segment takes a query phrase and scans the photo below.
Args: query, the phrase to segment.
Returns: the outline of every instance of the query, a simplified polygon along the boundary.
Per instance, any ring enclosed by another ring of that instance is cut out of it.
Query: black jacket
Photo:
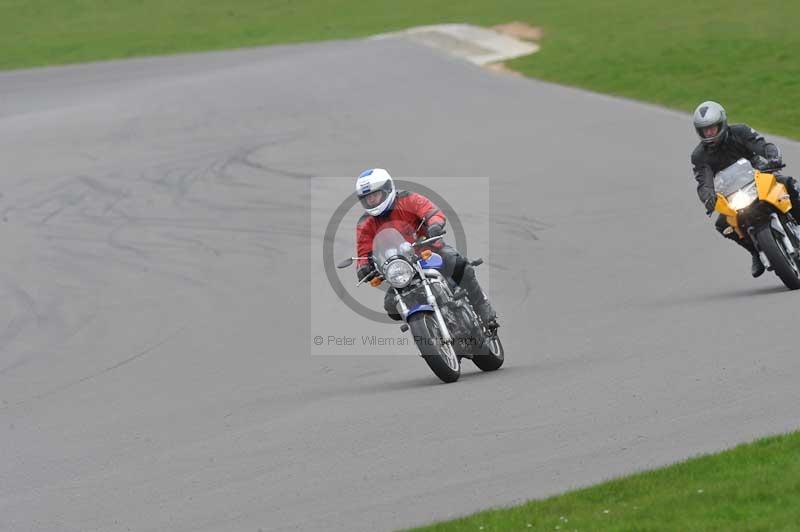
[[[706,207],[708,211],[713,210],[713,203],[716,199],[713,182],[714,175],[721,170],[731,165],[741,158],[746,158],[752,162],[755,157],[759,155],[769,160],[781,159],[780,151],[774,144],[766,142],[764,137],[746,124],[730,125],[724,139],[716,146],[709,146],[699,143],[691,155],[691,161],[697,185],[697,191],[699,199]]]

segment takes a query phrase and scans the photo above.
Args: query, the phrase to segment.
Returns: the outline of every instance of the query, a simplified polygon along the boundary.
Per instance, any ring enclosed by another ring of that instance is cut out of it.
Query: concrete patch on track
[[[422,26],[398,32],[379,35],[375,37],[380,39],[402,37],[442,51],[480,66],[485,66],[535,53],[539,50],[539,46],[532,42],[527,42],[513,36],[509,33],[467,24],[442,24],[438,25]]]

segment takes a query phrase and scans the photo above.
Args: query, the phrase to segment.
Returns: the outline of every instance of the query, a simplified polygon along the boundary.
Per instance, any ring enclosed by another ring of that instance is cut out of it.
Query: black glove
[[[767,162],[767,168],[771,169],[775,169],[775,170],[783,168],[784,166],[783,162],[781,158],[774,158],[772,159],[768,159]]]
[[[444,232],[444,224],[435,223],[428,226],[427,231],[427,235],[429,239],[434,237],[441,236]]]
[[[752,160],[752,163],[753,167],[759,170],[763,170],[768,167],[767,166],[768,163],[766,158],[760,155],[756,155]]]
[[[371,264],[368,263],[361,266],[357,269],[357,275],[358,281],[359,281],[363,280],[366,276],[370,274],[373,268]]]
[[[753,166],[760,171],[763,171],[773,169],[779,169],[783,167],[782,159],[780,157],[774,158],[766,158],[760,155],[754,157],[752,162]]]

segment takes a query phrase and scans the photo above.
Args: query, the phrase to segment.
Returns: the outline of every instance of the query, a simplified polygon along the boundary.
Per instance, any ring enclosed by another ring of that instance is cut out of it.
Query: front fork
[[[425,291],[428,304],[432,306],[440,328],[443,337],[442,339],[444,343],[452,344],[452,337],[449,332],[449,330],[441,312],[437,301],[431,289],[429,280],[425,279],[424,284]]]
[[[423,286],[425,291],[427,303],[433,308],[441,332],[443,337],[442,339],[444,343],[451,344],[453,340],[442,314],[435,296],[432,291],[430,281],[425,274],[425,273],[418,263],[415,266],[423,282]]]
[[[445,320],[441,312],[439,305],[431,288],[429,280],[419,265],[415,265],[418,272],[422,280],[426,298],[426,303],[432,307],[440,330],[442,334],[442,341],[448,344],[452,343],[453,339]],[[394,289],[396,294],[395,299],[403,316],[407,316],[409,310],[405,302],[397,290]]]

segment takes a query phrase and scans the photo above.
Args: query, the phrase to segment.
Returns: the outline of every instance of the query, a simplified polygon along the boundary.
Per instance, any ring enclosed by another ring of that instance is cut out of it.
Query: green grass
[[[539,501],[533,501],[518,507],[486,511],[458,520],[415,529],[419,532],[496,531],[616,531],[620,532],[673,531],[800,531],[800,432],[788,435],[768,438],[718,454],[700,457],[668,467],[623,478]]]
[[[514,61],[511,66],[530,76],[689,110],[703,99],[717,99],[729,108],[734,121],[745,121],[758,128],[800,138],[800,2],[783,0],[497,0],[0,0],[0,69],[4,69],[146,55],[356,37],[427,23],[444,22],[470,22],[485,26],[519,19],[546,29],[541,53]]]

